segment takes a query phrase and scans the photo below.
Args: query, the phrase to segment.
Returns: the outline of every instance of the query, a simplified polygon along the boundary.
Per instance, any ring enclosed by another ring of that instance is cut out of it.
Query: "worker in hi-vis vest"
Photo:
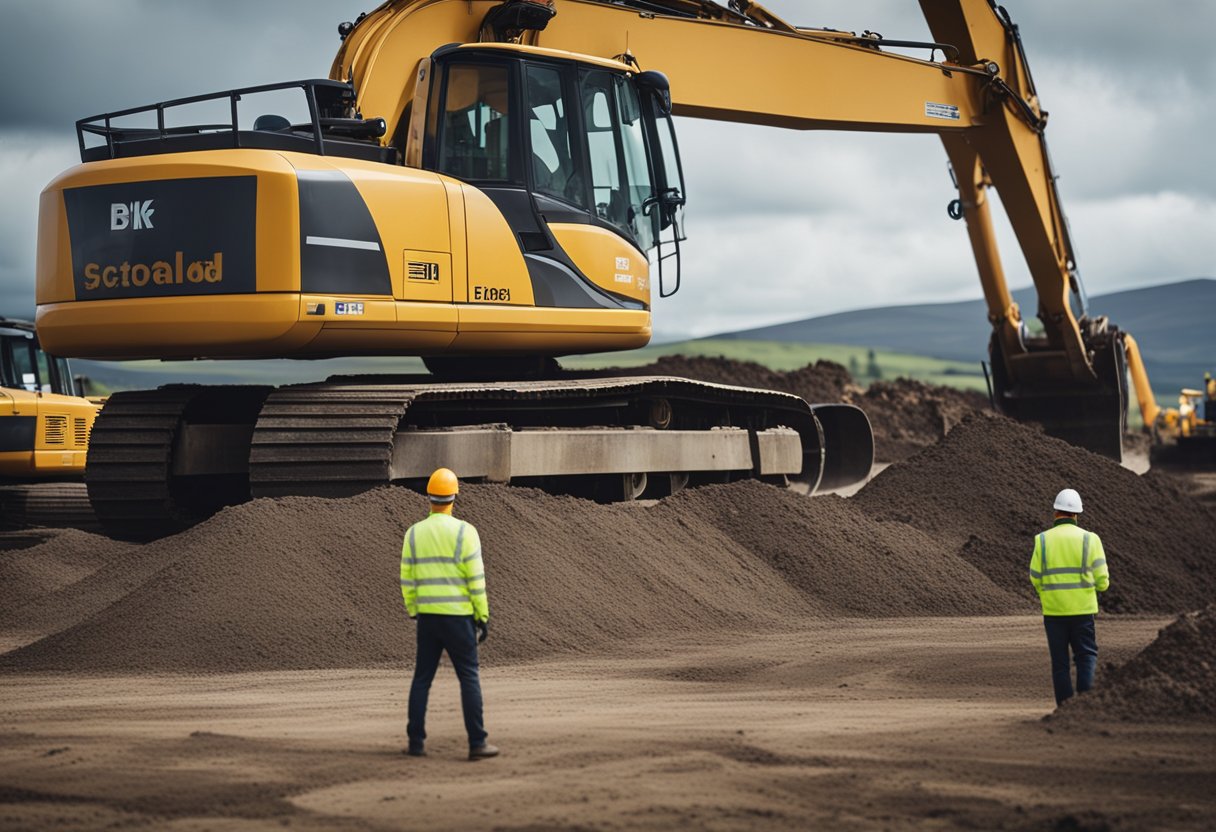
[[[1106,555],[1099,535],[1080,529],[1076,518],[1082,511],[1081,497],[1074,489],[1063,489],[1054,501],[1055,517],[1053,527],[1036,536],[1029,568],[1030,580],[1040,597],[1051,660],[1053,685],[1057,706],[1074,694],[1069,655],[1076,664],[1076,690],[1082,693],[1091,689],[1097,660],[1095,616],[1098,610],[1097,592],[1105,592],[1110,584]]]
[[[408,707],[408,755],[425,756],[425,718],[429,693],[442,653],[446,650],[459,678],[463,715],[469,742],[469,760],[497,756],[498,748],[488,744],[483,722],[483,706],[479,678],[478,645],[487,638],[489,611],[479,534],[471,524],[451,516],[459,486],[456,474],[444,467],[433,472],[426,487],[431,508],[429,516],[406,530],[400,566],[400,584],[407,612],[417,623],[417,654]]]

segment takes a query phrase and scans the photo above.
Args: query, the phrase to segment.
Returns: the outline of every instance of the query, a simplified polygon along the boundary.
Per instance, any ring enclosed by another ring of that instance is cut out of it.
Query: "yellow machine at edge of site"
[[[1151,435],[1150,457],[1151,465],[1178,468],[1216,470],[1216,381],[1210,372],[1205,373],[1203,389],[1184,388],[1180,391],[1178,408],[1162,408],[1156,402],[1134,337],[1126,336],[1128,362],[1145,426]]]
[[[100,115],[77,123],[82,163],[47,185],[39,203],[38,334],[58,354],[106,359],[422,355],[432,377],[350,377],[288,387],[171,387],[114,395],[99,418],[87,478],[93,505],[112,532],[143,536],[169,531],[250,495],[347,494],[388,482],[415,481],[441,463],[470,478],[527,483],[609,499],[669,493],[687,484],[753,476],[777,482],[801,478],[813,491],[861,481],[870,471],[874,440],[864,413],[844,404],[809,404],[790,395],[666,378],[584,378],[554,375],[555,356],[641,347],[650,340],[652,299],[678,291],[685,191],[672,114],[786,128],[939,134],[957,180],[952,217],[965,220],[989,309],[994,398],[1002,411],[1118,459],[1127,402],[1122,333],[1087,310],[1043,135],[1045,123],[1015,25],[987,0],[922,0],[935,43],[915,43],[791,25],[753,2],[695,0],[506,0],[392,0],[338,30],[343,41],[329,78],[234,90]],[[998,188],[1038,291],[1044,335],[1031,337],[1006,287],[989,213],[988,188]],[[308,114],[301,122],[252,108],[259,95],[301,95]],[[178,124],[181,109],[220,107],[218,122]],[[928,60],[889,51],[888,47],[924,48]]]
[[[0,318],[0,483],[24,482],[81,478],[84,473],[89,438],[100,404],[81,395],[66,359],[50,356],[40,348],[32,322]]]

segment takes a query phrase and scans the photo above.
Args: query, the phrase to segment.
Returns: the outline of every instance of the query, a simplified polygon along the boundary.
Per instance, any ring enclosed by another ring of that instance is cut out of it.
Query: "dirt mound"
[[[847,400],[859,406],[867,413],[875,432],[876,461],[891,462],[902,460],[937,442],[965,417],[973,413],[990,409],[986,397],[978,392],[929,385],[914,380],[875,381],[862,395],[851,395]]]
[[[229,509],[188,532],[139,547],[162,566],[117,600],[65,630],[0,659],[2,666],[39,669],[220,671],[370,666],[405,662],[412,654],[412,630],[402,607],[396,576],[403,529],[424,511],[424,502],[412,492],[388,487],[344,500],[309,498],[261,500]],[[795,591],[724,536],[639,522],[646,512],[582,502],[519,488],[466,487],[460,515],[477,524],[484,538],[493,617],[487,661],[524,659],[562,650],[600,649],[616,640],[679,627],[780,625],[758,598],[791,615],[814,612]]]
[[[844,402],[860,406],[868,414],[874,431],[876,462],[889,462],[901,460],[939,440],[967,414],[989,408],[986,398],[977,392],[930,385],[907,379],[874,382],[867,390],[858,385],[844,366],[824,360],[787,372],[774,371],[754,362],[733,360],[722,357],[664,356],[652,364],[631,368],[612,368],[601,373],[615,375],[670,375],[717,383],[777,390],[794,394],[812,403]]]
[[[1115,612],[1176,612],[1201,606],[1216,594],[1212,541],[1216,533],[1216,515],[1200,503],[1184,498],[1154,478],[1141,478],[1108,459],[1047,436],[1031,427],[1000,417],[975,414],[964,419],[942,442],[883,472],[855,497],[860,507],[875,519],[906,523],[933,536],[944,550],[955,551],[1003,588],[1034,598],[1026,573],[1034,535],[1050,525],[1053,496],[1065,486],[1079,490],[1086,507],[1080,524],[1101,536],[1110,563],[1112,586],[1100,599],[1104,610]]]
[[[752,481],[688,491],[650,508],[592,503],[519,488],[468,485],[462,494],[459,515],[477,525],[484,541],[492,604],[492,634],[486,661],[514,661],[560,652],[600,652],[619,641],[655,633],[693,633],[729,629],[777,629],[809,616],[1011,612],[1019,603],[958,558],[936,556],[936,542],[922,533],[872,521],[842,498],[813,499]],[[231,508],[188,532],[132,549],[97,581],[73,584],[57,597],[55,606],[82,614],[73,625],[0,659],[0,666],[27,669],[220,671],[371,666],[404,662],[412,655],[411,630],[404,616],[396,579],[402,532],[425,508],[417,494],[388,487],[348,499],[293,498],[262,500]],[[943,580],[956,589],[941,592]]]
[[[1111,462],[998,416],[969,416],[939,444],[887,470],[852,499],[807,497],[752,481],[688,490],[653,506],[603,505],[516,487],[465,486],[458,511],[482,531],[493,612],[487,662],[510,662],[560,653],[601,653],[626,640],[650,635],[781,629],[798,618],[853,616],[1000,614],[1036,609],[1026,575],[1032,537],[1049,521],[1051,500],[1062,486],[1077,487],[1086,501],[1085,525],[1104,537],[1114,583],[1102,602],[1111,611],[1157,612],[1196,608],[1216,592],[1209,545],[1216,518],[1207,508]],[[402,533],[426,509],[422,498],[404,489],[384,488],[348,499],[292,498],[257,501],[231,508],[181,535],[137,547],[72,532],[10,555],[23,556],[22,586],[8,589],[0,627],[52,634],[0,658],[0,668],[111,671],[152,670],[205,672],[374,666],[406,662],[412,654],[412,634],[402,608],[396,577]]]
[[[42,529],[34,533],[5,532],[11,544],[0,550],[0,626],[10,625],[15,621],[28,622],[30,617],[23,612],[28,608],[42,603],[47,596],[92,575],[116,554],[117,550],[128,548],[127,544],[117,543],[100,536],[72,529]]]
[[[1183,615],[1159,632],[1158,637],[1142,651],[1123,665],[1104,670],[1095,690],[1068,703],[1056,713],[1066,720],[1100,719],[1143,720],[1201,719],[1216,720],[1216,605],[1208,605],[1205,609]]]
[[[852,501],[831,495],[809,499],[790,491],[774,489],[754,482],[697,489],[677,495],[653,509],[659,524],[709,525],[766,564],[828,616],[966,615],[1016,613],[1025,607],[1015,597],[995,586],[984,574],[954,554],[942,555],[940,543],[930,535],[900,524],[874,521]]]
[[[671,355],[660,357],[657,361],[640,367],[624,368],[611,368],[602,372],[607,375],[670,375],[708,382],[783,391],[797,395],[812,403],[840,402],[848,395],[860,391],[846,368],[833,362],[822,360],[799,369],[787,372],[776,371],[754,362],[733,360],[724,357]]]

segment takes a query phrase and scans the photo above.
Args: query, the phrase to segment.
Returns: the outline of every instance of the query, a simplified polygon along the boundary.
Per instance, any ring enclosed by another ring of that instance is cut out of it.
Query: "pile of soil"
[[[42,529],[35,532],[4,532],[4,545],[0,549],[0,627],[26,622],[34,611],[26,609],[57,591],[87,578],[130,545],[74,529]]]
[[[877,462],[893,462],[906,459],[923,449],[932,446],[969,415],[990,409],[987,398],[978,392],[931,385],[908,379],[874,382],[864,393],[847,397],[847,401],[860,407],[866,412],[874,429]]]
[[[807,616],[1013,613],[1020,604],[965,562],[937,555],[935,541],[920,533],[874,522],[842,498],[814,499],[752,481],[687,491],[654,507],[603,505],[521,488],[467,485],[462,492],[458,515],[476,524],[483,538],[492,612],[492,636],[484,658],[490,663],[534,658],[560,652],[600,652],[620,641],[656,633],[692,634],[729,629],[779,629]],[[133,549],[138,555],[40,600],[63,616],[40,641],[0,657],[0,667],[45,670],[164,670],[204,672],[373,666],[406,662],[412,654],[412,629],[404,616],[397,581],[398,560],[404,528],[425,510],[423,499],[409,491],[389,487],[347,499],[293,498],[257,501],[228,509],[193,530]],[[137,576],[134,586],[117,587],[117,575]],[[54,557],[55,540],[37,548]]]
[[[489,663],[519,661],[560,653],[602,653],[629,639],[750,629],[779,630],[802,618],[1009,614],[1038,609],[1025,574],[1033,536],[1050,522],[1052,498],[1061,487],[1077,487],[1087,504],[1083,525],[1102,536],[1111,567],[1112,589],[1102,597],[1107,611],[1158,613],[1198,608],[1216,593],[1210,545],[1216,513],[1148,478],[1002,417],[971,415],[937,445],[883,472],[853,498],[811,497],[752,481],[688,490],[651,506],[602,505],[525,488],[466,485],[457,512],[482,534],[492,609],[492,636],[483,658]],[[0,657],[0,669],[215,672],[398,665],[412,656],[412,629],[405,619],[396,575],[404,529],[426,511],[424,498],[404,489],[384,488],[347,499],[305,498],[264,499],[227,509],[186,533],[140,546],[67,531],[35,547],[4,553],[0,628],[47,635]]]
[[[1095,690],[1068,702],[1056,714],[1068,721],[1120,719],[1130,721],[1184,719],[1216,720],[1216,605],[1210,605],[1201,610],[1185,614],[1160,631],[1157,638],[1142,651],[1123,665],[1105,669]]]
[[[1065,486],[1079,490],[1086,508],[1080,519],[1081,526],[1101,536],[1111,569],[1111,588],[1100,597],[1105,611],[1128,613],[1172,613],[1200,607],[1216,595],[1216,571],[1212,546],[1216,511],[1183,496],[1156,478],[1139,476],[1108,459],[1047,436],[1033,428],[1005,418],[980,414],[968,416],[940,443],[882,472],[853,499],[871,518],[907,524],[932,536],[943,550],[956,552],[1004,589],[1034,598],[1027,574],[1034,536],[1051,525],[1054,496]]]
[[[664,356],[652,364],[631,368],[613,368],[602,373],[616,375],[669,375],[709,382],[783,391],[797,395],[812,403],[842,402],[857,405],[867,412],[874,431],[876,461],[881,463],[901,460],[936,442],[966,415],[989,408],[987,399],[978,392],[931,385],[908,379],[873,382],[867,390],[857,384],[843,365],[823,360],[789,372],[775,371],[756,363],[718,357]]]
[[[728,486],[694,489],[667,500],[652,510],[659,524],[703,524],[714,528],[770,567],[828,617],[879,617],[909,615],[981,615],[1014,614],[1025,610],[1025,605],[997,586],[983,573],[954,553],[942,553],[939,542],[932,536],[900,524],[875,521],[852,500],[832,495],[810,499],[751,481]]]

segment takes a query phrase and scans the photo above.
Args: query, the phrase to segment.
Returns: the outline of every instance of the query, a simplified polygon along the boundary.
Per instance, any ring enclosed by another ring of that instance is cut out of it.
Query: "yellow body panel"
[[[405,251],[447,253],[451,250],[450,215],[444,178],[434,173],[347,158],[319,156],[288,152],[284,156],[296,170],[337,170],[345,174],[354,184],[376,223],[387,258],[394,298],[451,302],[451,275],[447,275],[440,288],[409,282],[405,271],[407,259],[400,254]],[[298,273],[294,288],[299,289]]]
[[[631,298],[650,306],[649,264],[646,256],[619,235],[598,226],[560,223],[551,223],[549,227],[558,243],[584,275],[604,290]]]
[[[468,243],[466,253],[468,266],[466,298],[473,303],[493,303],[530,306],[534,303],[533,290],[527,267],[514,233],[501,213],[485,194],[467,185],[462,188],[464,194],[465,222]]]
[[[573,327],[580,331],[576,342],[589,351],[607,351],[633,349],[645,346],[651,337],[650,316],[648,311],[488,306],[470,305],[459,307],[459,332],[451,347],[455,352],[489,352],[525,354],[568,354],[571,341],[568,331]]]
[[[39,305],[37,315],[38,336],[48,352],[64,356],[109,359],[267,356],[277,348],[279,357],[290,355],[313,339],[320,331],[321,321],[300,320],[301,298],[298,293],[275,293],[271,294],[100,300],[87,302]]]
[[[0,419],[30,417],[36,419],[33,447],[0,451],[0,477],[16,479],[48,479],[77,477],[83,474],[86,458],[89,434],[100,405],[83,398],[49,393],[40,393],[0,387]]]
[[[636,348],[649,342],[649,312],[623,309],[535,309],[531,279],[516,237],[499,210],[482,191],[439,174],[352,159],[278,151],[239,149],[135,157],[79,165],[56,179],[44,190],[40,212],[37,325],[44,348],[56,355],[105,359],[310,357],[369,354],[439,354],[449,350],[563,353]],[[251,174],[257,176],[256,293],[76,299],[63,190],[94,185]],[[392,295],[301,292],[300,219],[297,171],[339,171],[351,181],[375,222],[386,259]],[[615,234],[586,226],[569,226],[560,232],[571,247],[570,255],[602,288],[645,301],[645,286],[616,284],[612,268],[619,257],[644,266],[643,256]],[[410,262],[430,268],[431,280],[410,279]],[[337,315],[338,303],[361,303],[359,315]],[[510,336],[502,344],[494,344],[494,332]]]

